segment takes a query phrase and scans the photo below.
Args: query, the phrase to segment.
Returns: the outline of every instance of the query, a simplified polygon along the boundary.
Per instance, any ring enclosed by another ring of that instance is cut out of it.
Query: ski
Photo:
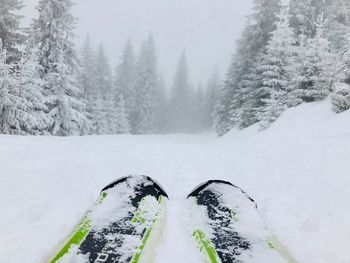
[[[257,211],[257,205],[253,199],[248,196],[243,190],[226,181],[214,180],[204,183],[196,188],[188,197],[191,222],[191,232],[198,248],[199,248],[203,255],[204,261],[210,263],[252,263],[256,262],[293,263],[298,263],[288,252],[286,248],[278,241],[278,239],[269,233],[263,223]]]
[[[145,176],[129,176],[117,180],[104,188],[101,192],[100,197],[96,203],[67,238],[59,247],[58,252],[46,262],[55,263],[75,262],[84,263],[133,263],[152,262],[154,254],[155,247],[161,235],[165,217],[165,204],[168,197],[166,193],[161,186],[149,177]]]

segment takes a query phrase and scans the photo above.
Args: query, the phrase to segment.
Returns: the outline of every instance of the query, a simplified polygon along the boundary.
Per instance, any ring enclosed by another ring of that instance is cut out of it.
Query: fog
[[[187,54],[191,79],[194,83],[205,82],[215,66],[217,66],[222,76],[225,73],[235,46],[235,41],[239,36],[245,24],[245,16],[251,12],[252,0],[242,0],[238,1],[228,0],[148,0],[77,0],[74,9],[74,13],[79,19],[76,28],[76,41],[79,46],[88,32],[96,45],[103,42],[109,55],[109,59],[112,65],[116,63],[126,39],[130,38],[137,49],[141,42],[150,32],[154,35],[157,47],[160,71],[168,83],[172,80],[180,52],[185,49]],[[24,0],[26,6],[24,10],[26,24],[30,23],[30,18],[38,15],[35,10],[38,0]]]

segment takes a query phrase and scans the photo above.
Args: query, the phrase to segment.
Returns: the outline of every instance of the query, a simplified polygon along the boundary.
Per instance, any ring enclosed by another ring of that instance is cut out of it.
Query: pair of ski
[[[53,263],[154,263],[156,245],[160,240],[165,225],[166,203],[168,196],[161,186],[149,177],[145,176],[129,176],[118,180],[105,187],[101,192],[100,198],[72,232],[70,236],[59,246],[55,255],[45,262]],[[192,219],[191,232],[198,248],[202,252],[203,262],[214,263],[225,263],[282,262],[293,263],[297,262],[290,256],[285,248],[274,238],[268,236],[268,232],[263,225],[257,212],[255,202],[242,190],[228,182],[215,180],[206,182],[195,189],[188,197],[189,212]]]

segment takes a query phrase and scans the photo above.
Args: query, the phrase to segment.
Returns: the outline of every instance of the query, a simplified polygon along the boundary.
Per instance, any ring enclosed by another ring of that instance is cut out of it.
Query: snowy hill
[[[0,261],[6,263],[37,263],[64,237],[83,215],[86,210],[96,199],[101,189],[112,180],[130,173],[138,173],[150,175],[160,182],[167,191],[171,199],[168,208],[168,223],[163,244],[157,252],[158,263],[171,262],[195,263],[200,262],[191,237],[186,231],[186,217],[183,206],[185,196],[197,185],[205,180],[215,178],[228,180],[245,189],[258,203],[260,212],[266,223],[301,263],[350,263],[350,254],[347,249],[350,232],[349,214],[350,208],[350,178],[348,174],[350,157],[350,111],[337,115],[332,113],[328,102],[302,105],[289,110],[265,132],[257,132],[255,126],[243,131],[234,131],[219,139],[212,135],[127,136],[75,137],[69,138],[0,136],[0,223],[2,232],[0,236]]]

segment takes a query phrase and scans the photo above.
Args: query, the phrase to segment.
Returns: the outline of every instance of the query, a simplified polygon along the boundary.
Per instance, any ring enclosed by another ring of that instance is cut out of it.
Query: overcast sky
[[[76,30],[77,37],[76,41],[79,46],[88,32],[96,45],[100,42],[104,42],[111,64],[114,66],[128,37],[132,40],[137,51],[141,42],[152,31],[156,41],[160,72],[164,75],[167,82],[172,81],[178,58],[182,50],[186,50],[190,72],[190,76],[194,84],[200,82],[205,83],[215,65],[223,75],[228,67],[231,55],[234,50],[234,40],[238,38],[245,23],[245,16],[251,13],[251,0],[115,0],[77,0],[73,12],[79,19]],[[26,24],[30,18],[37,15],[35,10],[38,0],[24,0],[26,7],[24,11],[26,16]]]

